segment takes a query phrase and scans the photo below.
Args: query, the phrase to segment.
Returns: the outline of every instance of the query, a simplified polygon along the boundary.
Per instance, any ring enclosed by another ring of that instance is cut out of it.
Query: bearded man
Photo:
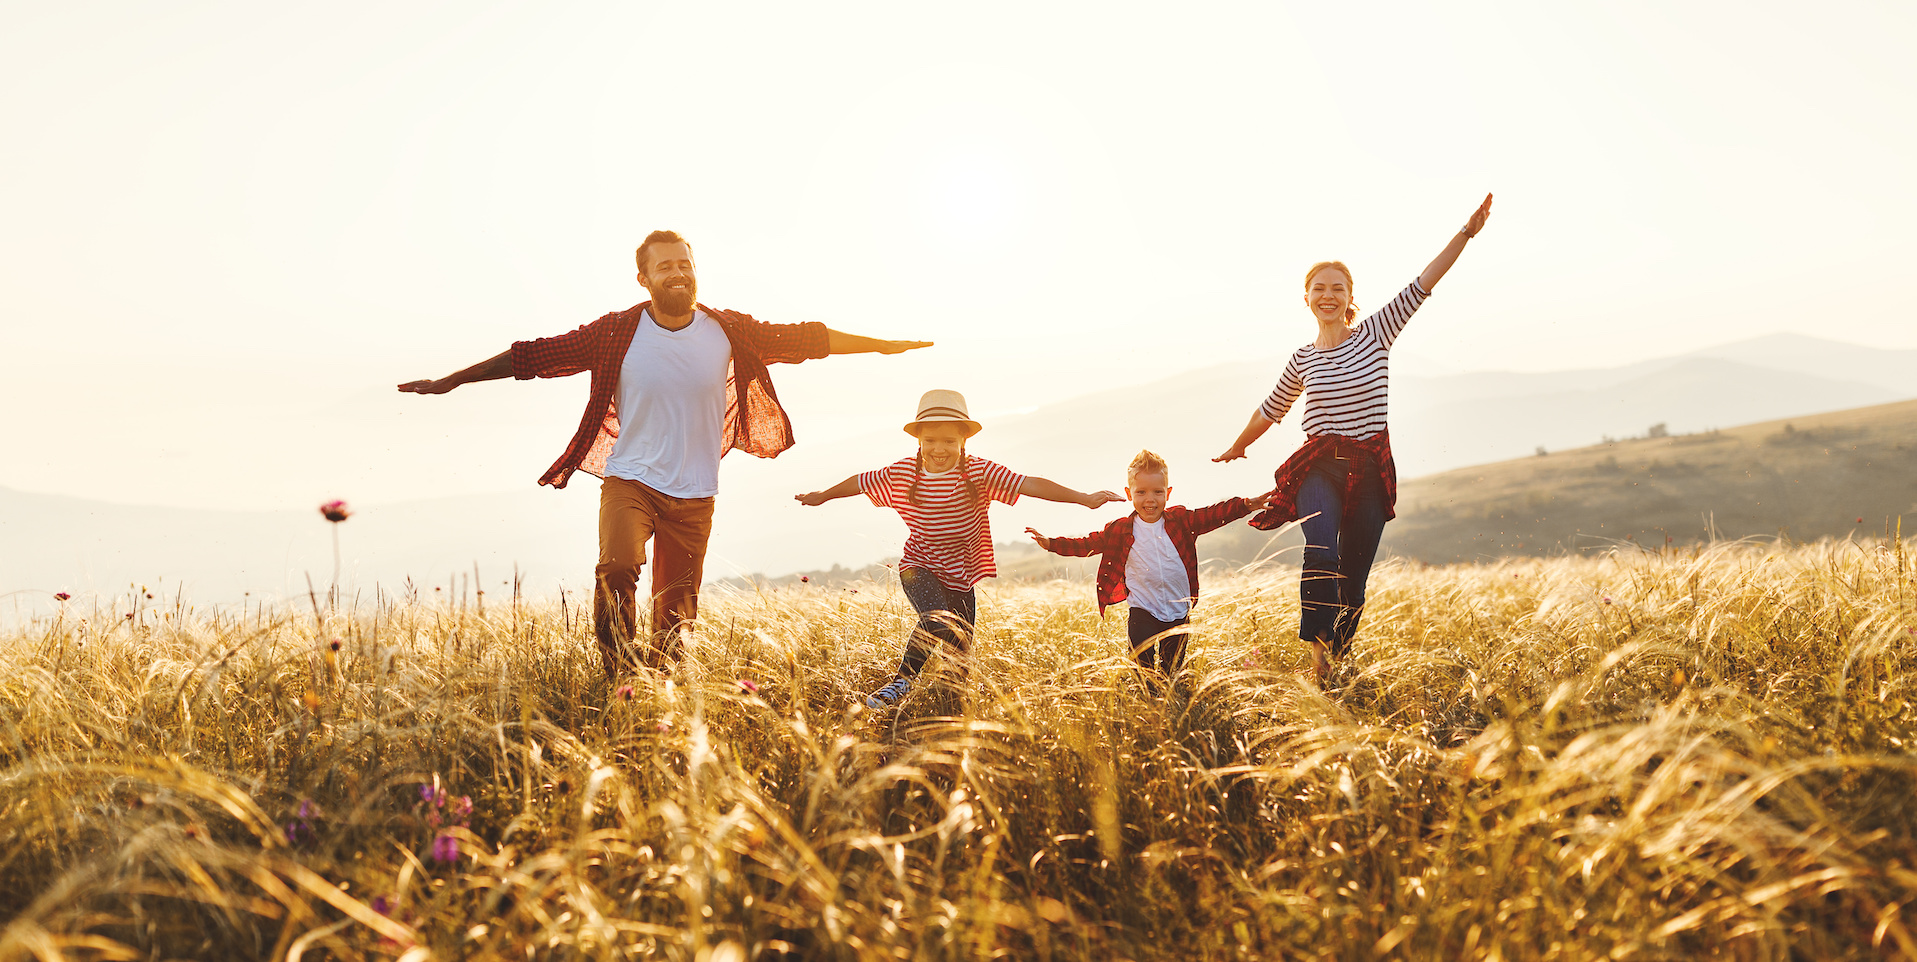
[[[720,458],[734,447],[759,457],[773,458],[794,444],[790,421],[777,399],[766,366],[852,352],[894,354],[931,345],[928,341],[880,340],[842,333],[820,323],[774,324],[698,304],[695,266],[690,245],[674,231],[655,231],[636,249],[637,279],[653,299],[555,337],[516,342],[505,352],[441,379],[400,383],[400,392],[441,395],[465,383],[506,378],[561,377],[591,371],[588,405],[570,445],[538,482],[562,489],[577,469],[602,478],[598,564],[595,570],[594,628],[609,680],[637,662],[665,672],[682,651],[681,628],[694,619],[713,516]],[[651,625],[645,644],[637,645],[636,586],[653,540]]]

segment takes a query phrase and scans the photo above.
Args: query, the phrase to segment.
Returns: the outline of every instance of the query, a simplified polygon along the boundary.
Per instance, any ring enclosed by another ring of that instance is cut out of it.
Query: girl
[[[894,680],[865,699],[868,708],[894,705],[907,693],[938,640],[948,642],[961,652],[967,651],[976,613],[975,583],[996,574],[987,511],[991,499],[1013,505],[1021,495],[1095,508],[1121,498],[1112,492],[1081,493],[1041,478],[1021,476],[999,465],[967,454],[964,442],[982,428],[967,415],[966,400],[956,391],[932,390],[921,397],[916,418],[903,428],[918,440],[918,455],[875,470],[855,475],[828,489],[794,496],[809,507],[863,492],[875,505],[897,509],[910,531],[898,569],[904,593],[920,616]]]
[[[1314,671],[1320,686],[1329,678],[1329,658],[1342,658],[1355,632],[1364,602],[1366,584],[1385,522],[1395,516],[1396,474],[1386,423],[1389,349],[1410,318],[1488,219],[1492,198],[1490,194],[1421,275],[1382,309],[1357,323],[1351,272],[1339,261],[1320,262],[1306,272],[1304,301],[1318,323],[1318,338],[1293,353],[1277,385],[1228,450],[1213,461],[1229,461],[1245,457],[1247,448],[1284,417],[1301,393],[1307,394],[1304,417],[1305,443],[1276,470],[1270,508],[1251,519],[1252,526],[1268,530],[1300,517],[1306,543],[1301,584],[1301,638],[1309,643]]]

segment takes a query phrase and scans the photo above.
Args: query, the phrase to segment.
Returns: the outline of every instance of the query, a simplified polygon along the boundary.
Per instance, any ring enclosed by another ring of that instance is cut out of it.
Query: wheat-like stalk
[[[984,586],[979,636],[968,658],[945,657],[895,716],[850,708],[889,675],[913,616],[894,586],[880,584],[708,594],[690,657],[672,679],[607,685],[586,623],[557,604],[474,609],[385,598],[361,609],[237,615],[174,610],[32,622],[0,636],[0,959],[198,957],[1173,959],[1402,956],[1455,958],[1917,957],[1903,909],[1913,898],[1911,655],[1917,648],[1911,562],[1898,542],[1800,545],[1719,544],[1697,551],[1377,571],[1363,629],[1329,696],[1303,680],[1294,569],[1271,565],[1208,576],[1187,672],[1165,688],[1128,664],[1121,618],[1098,619],[1084,582]]]

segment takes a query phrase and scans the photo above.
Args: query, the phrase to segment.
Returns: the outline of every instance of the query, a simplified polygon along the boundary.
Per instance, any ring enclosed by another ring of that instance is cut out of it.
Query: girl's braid
[[[969,471],[970,455],[962,450],[961,459],[957,467],[961,474],[961,478],[966,490],[969,504],[978,505],[981,500],[981,494]],[[919,491],[923,473],[923,454],[915,455],[915,472],[913,481],[908,491],[908,501],[915,506],[920,506]]]

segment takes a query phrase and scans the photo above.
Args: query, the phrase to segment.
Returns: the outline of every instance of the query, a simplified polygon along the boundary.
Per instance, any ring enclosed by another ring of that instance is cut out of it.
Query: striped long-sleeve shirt
[[[1292,354],[1275,389],[1259,408],[1261,415],[1273,422],[1281,421],[1302,393],[1306,395],[1302,430],[1310,436],[1335,435],[1356,439],[1369,438],[1387,429],[1389,348],[1428,295],[1416,279],[1381,309],[1364,318],[1341,345],[1327,350],[1308,344]]]
[[[997,575],[987,509],[991,500],[1015,504],[1025,477],[991,461],[967,454],[959,467],[934,476],[920,473],[916,457],[908,457],[888,466],[857,475],[858,488],[876,505],[896,509],[910,532],[898,566],[929,569],[946,588],[964,592],[984,578]]]

